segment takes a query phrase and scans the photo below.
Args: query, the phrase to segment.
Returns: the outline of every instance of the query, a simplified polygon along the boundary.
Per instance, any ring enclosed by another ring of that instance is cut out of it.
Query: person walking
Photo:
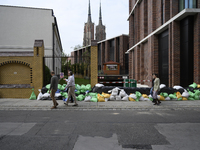
[[[75,94],[75,81],[72,71],[68,71],[68,77],[69,75],[68,79],[67,86],[66,84],[65,90],[68,89],[68,98],[66,104],[67,105],[68,105],[69,99],[71,96],[72,96],[75,103],[73,106],[78,106]]]
[[[58,87],[58,81],[59,81],[57,76],[55,74],[53,70],[51,73],[52,78],[51,76],[50,94],[51,98],[52,98],[53,104],[54,106],[50,108],[52,109],[56,109],[58,105],[58,104],[55,98],[55,92],[57,91]]]
[[[154,105],[159,105],[161,103],[158,99],[157,97],[158,93],[160,90],[160,79],[159,79],[157,74],[154,73],[153,76],[154,80],[153,93],[153,97]]]
[[[152,97],[153,99],[153,94],[154,82],[155,79],[153,77],[152,82],[152,86],[150,90],[150,94]],[[156,101],[151,101],[154,103]],[[153,75],[153,74],[152,73],[152,75]]]

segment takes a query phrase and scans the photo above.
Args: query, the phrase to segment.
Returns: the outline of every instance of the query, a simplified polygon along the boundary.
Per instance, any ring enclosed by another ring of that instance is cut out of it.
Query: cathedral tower
[[[96,27],[96,39],[97,41],[101,41],[105,39],[106,39],[106,32],[105,31],[106,27],[102,24],[102,19],[101,8],[101,4],[100,2],[99,16],[99,23]]]
[[[88,20],[86,24],[85,22],[84,31],[83,46],[86,46],[91,45],[91,40],[94,40],[94,23],[92,23],[91,15],[90,0],[89,1],[88,16]]]

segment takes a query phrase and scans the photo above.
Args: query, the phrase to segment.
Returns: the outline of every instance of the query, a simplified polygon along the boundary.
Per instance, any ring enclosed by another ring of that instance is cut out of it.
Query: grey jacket
[[[160,91],[160,79],[158,78],[157,77],[154,81],[154,89],[152,90],[156,91]]]
[[[51,81],[50,90],[53,89],[53,90],[57,90],[58,88],[58,77],[55,75],[51,77]]]
[[[65,89],[69,88],[67,87],[75,86],[75,80],[73,75],[71,76],[69,76],[67,85],[66,85]]]

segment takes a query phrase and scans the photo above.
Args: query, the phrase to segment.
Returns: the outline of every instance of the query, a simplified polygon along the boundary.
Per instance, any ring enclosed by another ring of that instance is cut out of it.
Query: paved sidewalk
[[[69,106],[66,106],[62,100],[58,100],[57,102],[59,103],[58,108],[54,110],[135,110],[133,109],[140,110],[163,109],[165,110],[178,109],[200,109],[200,100],[190,101],[160,101],[162,102],[159,106],[155,105],[150,101],[130,102],[132,101],[116,101],[100,102],[94,103],[96,102],[88,102],[78,101],[78,107],[73,107],[72,105],[74,104],[70,103],[69,102]],[[49,100],[43,100],[36,101],[38,100],[20,99],[0,99],[0,110],[50,110],[51,106],[52,108],[53,102]]]

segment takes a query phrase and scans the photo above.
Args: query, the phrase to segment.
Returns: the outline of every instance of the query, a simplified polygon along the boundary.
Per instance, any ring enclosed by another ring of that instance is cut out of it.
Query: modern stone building
[[[48,9],[34,8],[26,7],[10,6],[0,5],[0,21],[1,19],[0,28],[0,53],[7,52],[13,53],[18,52],[16,53],[23,52],[21,53],[28,52],[28,53],[33,52],[34,41],[39,39],[44,41],[44,46],[45,52],[44,50],[45,62],[46,66],[48,66],[50,70],[54,70],[58,75],[61,70],[61,58],[58,57],[62,55],[62,45],[60,37],[59,32],[58,26],[56,18],[52,9]]]
[[[193,82],[200,83],[200,0],[129,0],[129,18],[128,16],[129,24],[129,50],[126,52],[129,53],[129,74],[130,78],[140,80],[152,80],[152,73],[158,73],[162,83],[168,85],[166,86],[172,87],[175,85],[179,85],[186,87]],[[141,82],[145,84],[151,85],[151,82]]]

